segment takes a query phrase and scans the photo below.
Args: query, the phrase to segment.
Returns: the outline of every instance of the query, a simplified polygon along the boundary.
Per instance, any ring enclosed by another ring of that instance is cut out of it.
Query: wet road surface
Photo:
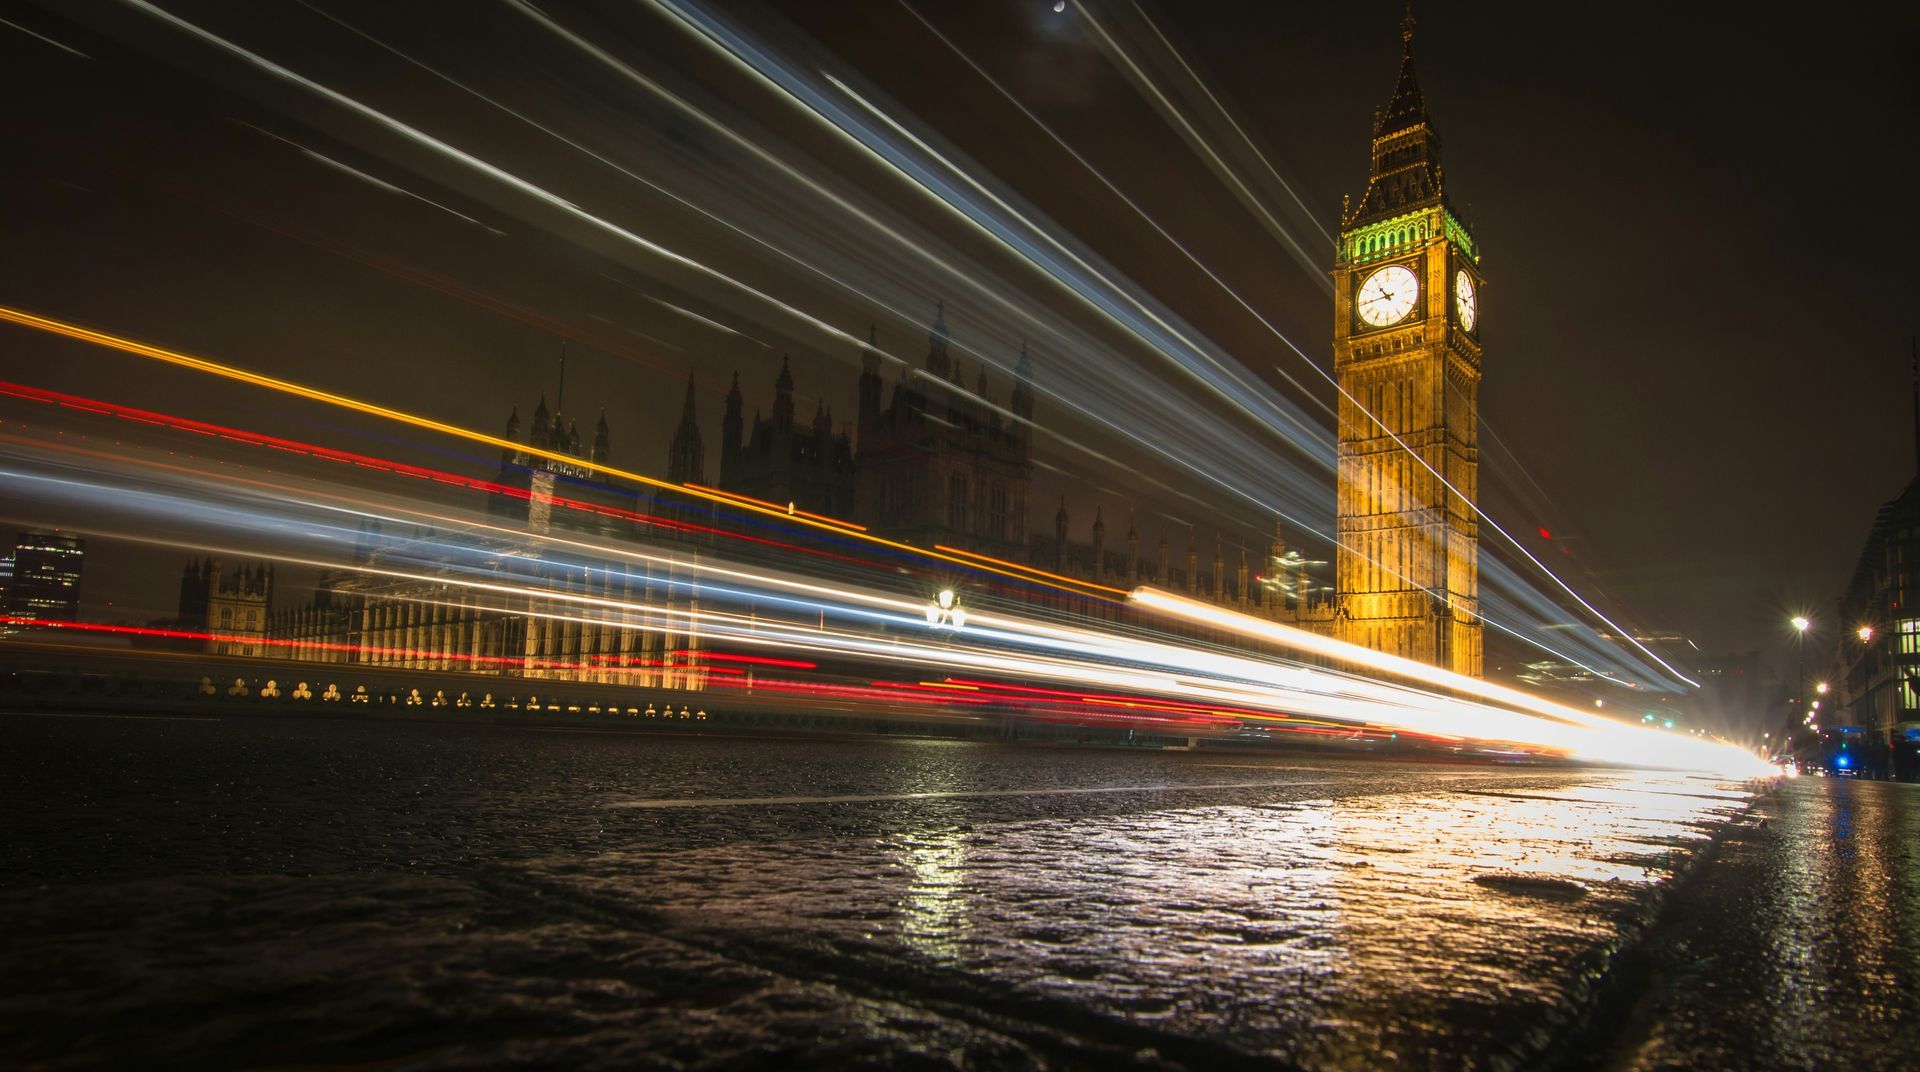
[[[1645,929],[1662,888],[1751,804],[1741,787],[1664,774],[1363,762],[1300,756],[1045,749],[920,740],[754,740],[354,721],[0,715],[9,748],[0,795],[10,826],[0,890],[0,1059],[66,1066],[168,1062],[210,1066],[371,1063],[403,1067],[1297,1067],[1320,1069],[1533,1067],[1552,1056],[1601,975]]]
[[[1607,1067],[1637,1070],[1714,1068],[1890,1070],[1920,1068],[1920,785],[1810,777],[1797,779],[1755,806],[1762,825],[1725,840],[1696,882],[1684,889],[1641,955],[1655,977]]]

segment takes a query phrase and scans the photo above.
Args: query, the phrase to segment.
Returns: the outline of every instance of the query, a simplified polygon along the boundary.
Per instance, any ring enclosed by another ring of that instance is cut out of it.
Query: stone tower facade
[[[189,561],[182,573],[178,619],[181,628],[211,634],[203,643],[206,652],[223,655],[261,656],[268,654],[266,642],[272,603],[273,565],[241,565],[236,571],[228,572],[218,560],[207,558],[200,561]]]
[[[941,303],[928,330],[928,351],[920,374],[902,369],[889,397],[884,391],[877,348],[869,340],[859,384],[858,445],[858,512],[877,533],[924,547],[947,545],[999,557],[1021,559],[1029,553],[1027,517],[1032,471],[1032,422],[1034,407],[1031,361],[1022,344],[1005,412],[995,398],[984,363],[977,369],[971,392],[967,390],[961,359],[950,352],[951,337]]]
[[[1403,23],[1404,53],[1397,83],[1387,107],[1375,117],[1369,180],[1360,201],[1344,206],[1333,276],[1335,284],[1334,367],[1339,384],[1336,586],[1338,635],[1350,642],[1478,677],[1483,656],[1477,577],[1477,395],[1482,365],[1480,339],[1480,251],[1447,199],[1438,136],[1429,120],[1414,70],[1411,14]]]

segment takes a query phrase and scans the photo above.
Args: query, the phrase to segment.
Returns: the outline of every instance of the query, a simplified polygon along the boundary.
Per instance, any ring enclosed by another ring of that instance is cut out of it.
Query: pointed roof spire
[[[559,363],[559,381],[555,404],[555,412],[558,413],[562,411],[564,396],[566,356],[566,343],[563,339],[560,344]]]
[[[1410,0],[1400,25],[1403,47],[1402,63],[1394,91],[1384,111],[1376,120],[1376,137],[1410,128],[1427,122],[1423,96],[1415,72],[1412,47],[1415,23]]]
[[[683,404],[683,410],[681,419],[683,424],[693,423],[695,418],[695,376],[691,370],[688,375]],[[737,372],[736,374],[736,391],[737,389]]]
[[[603,406],[600,410],[596,428],[598,433],[604,435],[610,430],[606,418],[606,411]]]
[[[794,382],[790,367],[790,354],[783,354],[783,362],[781,371],[776,381],[776,390],[782,392],[789,393],[793,390]]]

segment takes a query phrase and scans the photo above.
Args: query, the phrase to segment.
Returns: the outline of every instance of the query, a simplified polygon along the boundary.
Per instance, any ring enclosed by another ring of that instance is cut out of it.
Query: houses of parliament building
[[[948,546],[1116,587],[1150,584],[1469,675],[1482,672],[1482,639],[1477,590],[1477,393],[1480,376],[1480,250],[1447,198],[1439,144],[1414,72],[1410,18],[1398,78],[1385,108],[1376,113],[1366,189],[1343,205],[1334,260],[1333,365],[1338,383],[1336,546],[1330,585],[1309,575],[1307,560],[1276,531],[1250,557],[1245,545],[1171,548],[1164,537],[1145,551],[1133,521],[1113,540],[1099,510],[1077,532],[1063,498],[1050,531],[1030,532],[1036,416],[1032,358],[1009,354],[1012,378],[997,383],[984,364],[969,371],[954,352],[946,309],[934,307],[921,366],[887,377],[874,335],[862,354],[850,429],[822,403],[808,419],[796,411],[793,369],[784,361],[774,380],[770,413],[747,416],[736,372],[712,451],[699,425],[690,377],[664,469],[669,483],[708,487],[710,459],[717,491],[856,522],[882,536],[923,547]],[[265,637],[316,659],[698,688],[693,589],[670,576],[628,577],[610,588],[604,571],[516,554],[504,539],[490,567],[519,572],[561,591],[604,595],[660,613],[644,627],[482,607],[455,588],[364,570],[334,577],[306,607],[234,619],[259,624],[216,645],[237,654]],[[612,435],[604,413],[584,445],[576,422],[557,410],[542,400],[524,429],[515,410],[505,437],[543,452],[504,451],[489,508],[503,527],[543,533],[561,527],[615,540],[663,532],[705,510],[602,480],[591,466],[608,461]],[[204,623],[235,599],[265,606],[272,574],[249,568],[233,576],[203,561],[183,581],[183,608]],[[450,553],[427,538],[363,531],[360,563],[406,560],[417,578]]]

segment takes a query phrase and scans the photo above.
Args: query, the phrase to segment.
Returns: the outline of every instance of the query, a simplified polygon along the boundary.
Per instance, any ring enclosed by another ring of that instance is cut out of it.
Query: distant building
[[[1863,756],[1850,764],[1863,773],[1897,776],[1903,780],[1920,780],[1920,583],[1915,571],[1920,567],[1920,478],[1914,479],[1900,495],[1879,508],[1849,584],[1838,605],[1839,627],[1832,669],[1839,689],[1825,705],[1834,715],[1820,717],[1831,726],[1850,724],[1861,728]],[[1920,384],[1916,385],[1916,401],[1920,403]],[[1871,630],[1863,641],[1860,630]]]
[[[503,436],[516,445],[503,451],[487,507],[502,531],[443,534],[431,530],[383,528],[377,521],[364,523],[354,549],[354,568],[325,576],[308,604],[271,613],[265,624],[270,654],[317,662],[495,674],[515,677],[689,689],[705,687],[696,581],[671,567],[639,563],[620,568],[590,555],[569,555],[514,535],[560,533],[621,545],[640,537],[692,540],[686,521],[705,512],[681,503],[661,503],[640,489],[611,483],[595,467],[610,464],[610,428],[603,412],[590,447],[583,447],[576,424],[541,398],[523,441],[517,407],[510,416]],[[697,474],[700,444],[675,440]],[[493,590],[504,584],[544,595],[510,595]]]
[[[4,609],[7,616],[52,621],[77,621],[85,552],[84,539],[56,532],[30,531],[18,534],[12,557],[12,572],[4,598]]]
[[[949,352],[950,334],[941,305],[929,330],[927,352],[922,370],[902,369],[889,397],[884,398],[879,353],[871,343],[863,355],[859,387],[859,513],[878,533],[928,547],[939,543],[1017,560],[1027,555],[1028,496],[1033,466],[1031,454],[1034,405],[1031,361],[1023,344],[1006,407],[997,404],[984,364],[969,392],[961,360]]]
[[[792,365],[785,360],[775,381],[772,417],[755,413],[748,425],[737,373],[725,402],[720,441],[719,489],[780,506],[860,522],[876,535],[930,549],[944,545],[1110,586],[1150,583],[1327,634],[1334,631],[1332,588],[1309,577],[1314,563],[1288,547],[1279,530],[1263,542],[1215,531],[1210,557],[1202,559],[1194,529],[1189,529],[1184,557],[1177,559],[1165,537],[1144,554],[1133,518],[1123,535],[1109,542],[1106,521],[1098,509],[1083,534],[1075,534],[1064,498],[1049,533],[1029,531],[1035,420],[1034,360],[1022,345],[1005,396],[999,396],[983,361],[967,387],[943,304],[936,306],[922,362],[882,375],[884,358],[871,331],[859,372],[856,437],[834,430],[829,410],[821,403],[810,425],[795,423]],[[691,380],[668,459],[669,481],[699,483],[684,476],[699,471],[701,445]]]
[[[182,573],[177,628],[207,635],[202,648],[212,654],[254,656],[268,654],[266,641],[271,614],[274,571],[271,564],[244,565],[228,573],[218,560],[189,561]]]
[[[749,426],[743,420],[743,401],[737,374],[725,401],[720,448],[719,486],[723,490],[812,513],[848,518],[856,512],[854,449],[845,430],[835,435],[830,411],[820,402],[807,425],[797,425],[791,364],[784,359],[776,381],[771,416],[763,417],[756,411]],[[700,472],[700,438],[694,419],[692,382],[690,378],[683,414],[669,459],[669,475]],[[676,482],[701,482],[690,475]]]

